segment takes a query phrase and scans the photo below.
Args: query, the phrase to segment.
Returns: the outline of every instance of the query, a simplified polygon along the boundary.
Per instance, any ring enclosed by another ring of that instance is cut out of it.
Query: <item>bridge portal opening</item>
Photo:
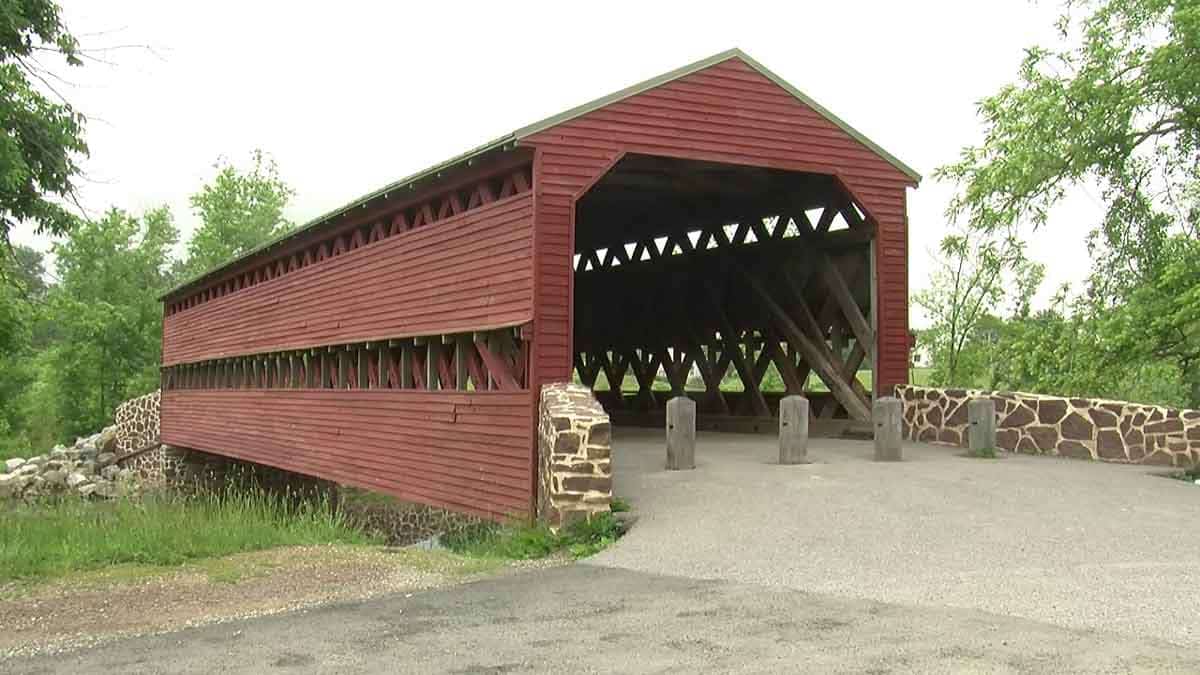
[[[800,392],[810,398],[813,434],[837,435],[865,424],[869,418],[876,348],[874,310],[874,219],[834,175],[632,154],[625,156],[577,202],[574,240],[573,343],[575,377],[593,390],[617,425],[662,427],[667,399],[685,394],[697,401],[699,429],[750,432],[775,432],[779,399]]]

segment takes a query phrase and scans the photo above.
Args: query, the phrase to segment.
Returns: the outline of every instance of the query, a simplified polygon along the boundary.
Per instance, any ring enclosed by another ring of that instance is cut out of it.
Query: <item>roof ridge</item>
[[[734,47],[643,81],[520,128],[466,152],[389,184],[340,207],[336,208],[193,277],[181,282],[160,295],[161,300],[222,270],[263,251],[390,192],[412,186],[417,182],[492,151],[514,145],[523,139],[598,109],[729,60],[736,58],[767,78],[869,149],[916,183],[920,183],[921,175],[827,109],[751,57],[740,48]]]

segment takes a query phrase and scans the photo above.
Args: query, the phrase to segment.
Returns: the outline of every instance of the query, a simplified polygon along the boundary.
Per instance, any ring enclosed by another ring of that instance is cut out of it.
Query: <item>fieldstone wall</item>
[[[133,471],[118,465],[115,427],[109,427],[100,432],[78,440],[70,447],[58,445],[45,454],[24,458],[12,458],[0,463],[0,499],[17,498],[33,500],[45,497],[75,493],[82,497],[105,499],[138,494],[141,487]]]
[[[118,452],[122,454],[136,451],[159,440],[161,393],[159,389],[149,394],[131,399],[117,406],[114,415],[114,421],[117,432],[117,442]]]
[[[190,455],[188,450],[159,443],[161,390],[156,391],[124,402],[116,408],[114,418],[117,434],[118,460],[122,465],[133,470],[145,482],[156,484],[176,483],[188,470]]]
[[[902,385],[896,387],[896,394],[904,403],[904,434],[911,440],[934,442],[967,447],[967,400],[978,397],[989,397],[995,402],[997,417],[997,445],[1003,450],[1108,461],[1190,467],[1200,464],[1200,411],[1096,399],[1071,398],[1031,394],[960,389],[944,389]]]
[[[611,424],[607,414],[588,388],[574,383],[555,383],[543,386],[539,406],[539,517],[553,528],[590,518],[593,514],[610,511],[612,495],[611,452]]]

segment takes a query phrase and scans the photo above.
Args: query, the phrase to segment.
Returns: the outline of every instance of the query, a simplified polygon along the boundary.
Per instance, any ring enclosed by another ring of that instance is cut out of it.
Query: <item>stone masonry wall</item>
[[[904,403],[904,434],[911,440],[943,443],[963,447],[967,445],[967,400],[978,397],[990,397],[995,402],[997,417],[997,445],[1003,450],[1041,454],[1053,454],[1084,459],[1175,466],[1194,466],[1200,464],[1200,411],[1096,399],[1071,398],[1031,394],[957,389],[944,389],[901,385],[896,387],[896,394]]]
[[[116,408],[114,416],[117,439],[118,456],[141,451],[138,455],[128,460],[122,460],[123,465],[135,471],[143,481],[160,484],[178,480],[184,472],[189,455],[187,450],[159,444],[161,392],[157,391],[126,401]]]
[[[587,387],[572,383],[556,383],[543,386],[539,406],[539,517],[554,529],[578,520],[590,518],[593,514],[610,511],[612,495],[611,452],[611,424],[608,416]]]

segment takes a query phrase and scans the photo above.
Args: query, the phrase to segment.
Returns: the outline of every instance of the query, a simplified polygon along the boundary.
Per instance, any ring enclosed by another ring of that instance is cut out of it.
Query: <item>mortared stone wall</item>
[[[967,401],[977,397],[991,398],[995,403],[997,418],[997,445],[1003,450],[1108,461],[1190,467],[1200,464],[1200,411],[1106,400],[962,389],[946,389],[901,385],[896,387],[896,395],[904,404],[903,424],[905,436],[911,440],[942,443],[963,447],[967,445]]]
[[[554,529],[578,520],[588,519],[595,514],[610,511],[612,495],[611,448],[611,424],[607,414],[588,388],[575,383],[553,383],[542,386],[539,408],[539,517]]]

